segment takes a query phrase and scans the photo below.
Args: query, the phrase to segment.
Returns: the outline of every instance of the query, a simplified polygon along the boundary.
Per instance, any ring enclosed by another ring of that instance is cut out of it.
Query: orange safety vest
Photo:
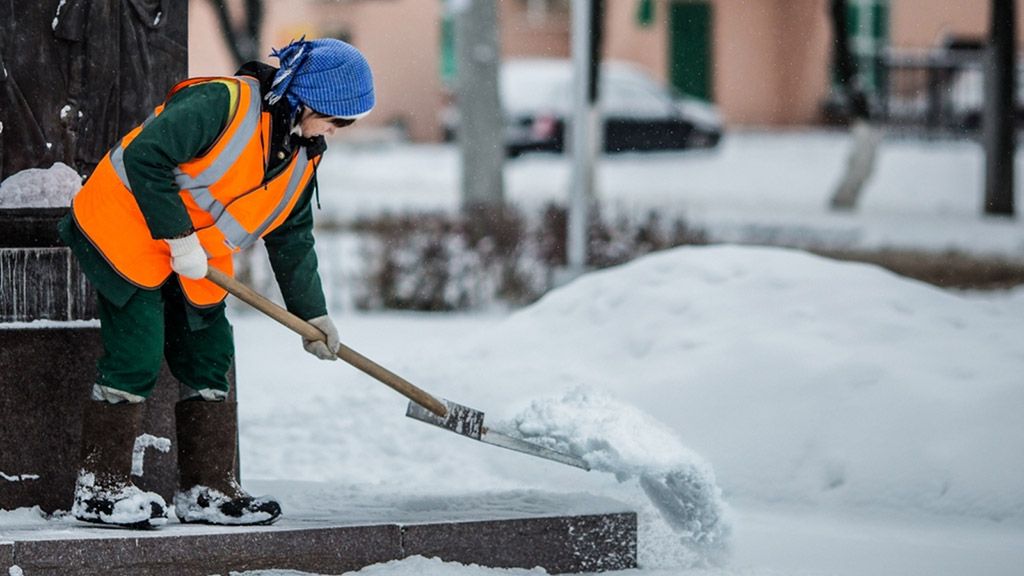
[[[225,129],[208,152],[179,166],[174,172],[179,193],[211,265],[230,275],[233,271],[232,254],[250,246],[284,222],[308,184],[320,159],[307,157],[305,147],[300,147],[287,166],[273,178],[264,182],[268,150],[265,143],[270,129],[270,114],[262,110],[259,85],[255,78],[242,76],[225,78],[193,78],[180,83],[173,88],[167,98],[184,88],[201,82],[222,81],[238,83],[238,103]],[[123,164],[123,153],[140,131],[163,111],[162,103],[145,122],[128,133],[101,161],[73,200],[72,213],[80,229],[119,274],[135,285],[149,290],[162,285],[172,273],[169,246],[165,241],[153,239],[128,181]],[[226,292],[206,279],[195,280],[179,277],[185,295],[192,304],[202,307],[216,305],[225,299]]]

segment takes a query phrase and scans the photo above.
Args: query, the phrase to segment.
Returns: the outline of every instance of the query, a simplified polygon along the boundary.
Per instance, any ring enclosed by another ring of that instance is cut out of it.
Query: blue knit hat
[[[280,68],[274,78],[267,100],[272,104],[285,97],[294,114],[301,104],[324,115],[347,118],[363,116],[373,108],[375,101],[371,68],[365,58],[355,47],[337,39],[318,39],[306,41],[304,37],[279,50],[274,49],[270,56],[280,59]]]

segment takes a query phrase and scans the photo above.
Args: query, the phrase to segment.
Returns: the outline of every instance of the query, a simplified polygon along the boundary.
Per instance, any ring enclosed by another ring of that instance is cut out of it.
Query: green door
[[[884,81],[882,75],[884,71],[879,64],[882,55],[888,47],[889,27],[889,0],[847,0],[847,32],[859,75],[864,88],[871,91],[877,91]]]
[[[669,51],[670,79],[674,87],[680,92],[712,102],[712,7],[707,1],[669,2],[669,26],[670,46]]]

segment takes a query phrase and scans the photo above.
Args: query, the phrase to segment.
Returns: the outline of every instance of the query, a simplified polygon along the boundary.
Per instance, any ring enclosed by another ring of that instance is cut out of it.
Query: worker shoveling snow
[[[655,510],[640,510],[641,539],[672,546],[673,540],[684,547],[679,555],[689,557],[686,564],[717,561],[727,551],[730,528],[724,503],[712,469],[701,457],[681,444],[674,432],[642,411],[598,391],[578,388],[563,395],[535,400],[508,424],[509,433],[551,449],[576,455],[587,461],[593,470],[614,474],[620,483],[636,481]],[[660,515],[675,537],[668,533],[653,515]]]

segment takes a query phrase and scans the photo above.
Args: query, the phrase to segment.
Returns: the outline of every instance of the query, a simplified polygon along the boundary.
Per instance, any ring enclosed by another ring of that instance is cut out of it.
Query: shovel
[[[341,343],[337,352],[339,358],[393,389],[410,400],[407,410],[407,416],[482,442],[587,470],[591,469],[586,461],[576,456],[555,451],[490,429],[485,426],[483,412],[443,399],[436,398],[380,365]],[[235,279],[210,266],[205,278],[308,340],[326,341],[326,336],[318,328],[294,315]]]

